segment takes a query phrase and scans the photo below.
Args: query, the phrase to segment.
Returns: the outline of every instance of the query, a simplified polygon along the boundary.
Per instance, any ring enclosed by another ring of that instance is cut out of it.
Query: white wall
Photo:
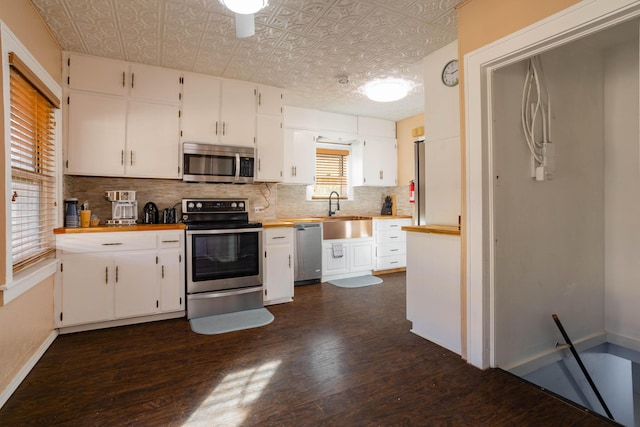
[[[639,129],[639,100],[638,39],[633,40],[606,51],[605,80],[605,191],[605,256],[606,302],[605,319],[610,341],[640,350],[640,312],[638,305],[640,298],[640,265],[638,257],[640,253],[640,153],[638,146],[640,140]],[[631,339],[635,344],[626,342]]]
[[[604,253],[603,86],[602,55],[581,48],[569,47],[556,49],[541,56],[552,99],[553,112],[551,141],[556,145],[556,173],[551,181],[536,182],[530,178],[530,154],[522,135],[520,107],[526,65],[522,62],[496,71],[494,94],[495,141],[494,150],[495,172],[494,182],[495,204],[495,315],[496,365],[507,368],[517,365],[532,357],[553,352],[555,341],[563,342],[551,315],[557,313],[575,343],[604,331]]]
[[[461,209],[460,129],[459,122],[459,86],[447,87],[442,83],[441,76],[444,67],[451,59],[457,59],[457,41],[451,43],[427,56],[424,61],[425,67],[425,78],[424,82],[425,92],[425,160],[426,224],[433,224],[457,225]]]

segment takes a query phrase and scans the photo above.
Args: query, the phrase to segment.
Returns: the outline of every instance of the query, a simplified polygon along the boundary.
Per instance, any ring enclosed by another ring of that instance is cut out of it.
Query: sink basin
[[[372,221],[371,217],[361,216],[334,216],[330,217],[326,217],[322,223],[323,233],[323,240],[358,238],[367,237],[372,237]]]

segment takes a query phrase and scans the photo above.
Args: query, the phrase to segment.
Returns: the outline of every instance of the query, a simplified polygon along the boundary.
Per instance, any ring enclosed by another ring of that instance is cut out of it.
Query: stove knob
[[[239,202],[238,205],[239,208],[244,209],[244,202]]]
[[[189,202],[187,205],[187,206],[189,209],[193,209],[194,208],[194,204],[193,202]]]
[[[202,207],[202,203],[198,202],[197,204],[196,202],[196,207],[197,209],[201,209]]]
[[[231,208],[236,208],[237,206],[236,202],[231,202]]]

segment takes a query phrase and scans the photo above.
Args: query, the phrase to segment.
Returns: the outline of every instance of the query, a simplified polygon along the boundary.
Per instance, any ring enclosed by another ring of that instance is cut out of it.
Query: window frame
[[[57,269],[58,260],[53,257],[45,258],[18,272],[13,274],[11,227],[11,155],[10,104],[9,53],[14,51],[23,63],[55,97],[62,100],[62,89],[60,85],[46,70],[4,23],[0,21],[1,72],[3,116],[4,145],[5,213],[4,217],[5,239],[4,243],[5,251],[5,273],[4,280],[0,281],[0,305],[6,304],[15,299],[54,274]],[[55,198],[57,206],[53,222],[55,227],[59,227],[61,219],[60,210],[60,203],[62,195],[62,153],[61,140],[62,125],[62,109],[54,109],[54,119],[57,124],[54,131],[55,169]]]
[[[353,200],[353,181],[352,177],[353,171],[353,153],[351,148],[351,144],[325,142],[316,143],[316,154],[314,160],[314,164],[317,165],[317,157],[318,151],[331,151],[344,152],[346,153],[347,161],[346,194],[340,194],[339,200]],[[307,185],[307,201],[326,201],[329,199],[329,195],[315,195],[315,184]],[[316,182],[318,179],[318,175],[316,170]]]

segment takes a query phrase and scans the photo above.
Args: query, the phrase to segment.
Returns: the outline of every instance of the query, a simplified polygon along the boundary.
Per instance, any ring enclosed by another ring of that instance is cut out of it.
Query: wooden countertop
[[[423,233],[443,234],[450,235],[460,235],[460,230],[458,226],[442,225],[437,225],[434,224],[430,225],[421,225],[407,226],[403,226],[401,230],[405,231]]]
[[[172,224],[147,224],[125,225],[101,225],[93,227],[88,227],[84,228],[80,227],[72,228],[68,227],[64,228],[58,228],[54,229],[54,234],[74,234],[85,233],[108,232],[142,231],[180,230],[185,229],[185,225],[181,223],[176,223]]]
[[[262,222],[264,228],[287,227],[293,227],[297,223],[319,222],[323,222],[327,218],[323,217],[305,217],[303,218],[291,218],[272,220],[266,220]],[[363,217],[369,217],[372,219],[398,219],[413,218],[409,215],[363,215]]]

